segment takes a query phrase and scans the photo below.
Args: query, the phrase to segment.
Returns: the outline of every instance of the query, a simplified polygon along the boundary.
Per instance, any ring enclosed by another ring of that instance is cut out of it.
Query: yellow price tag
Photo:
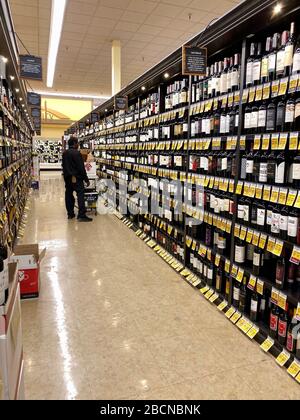
[[[279,134],[277,133],[273,134],[272,133],[271,144],[271,149],[274,150],[278,150],[279,142]]]
[[[220,255],[218,254],[216,254],[214,263],[215,263],[216,266],[219,267],[220,261]]]
[[[225,300],[221,302],[217,307],[220,311],[223,311],[225,309],[227,305],[227,300],[226,302]]]
[[[230,260],[226,259],[224,268],[225,272],[229,273],[230,271]]]
[[[263,249],[265,248],[267,239],[267,235],[266,234],[262,234],[260,235],[259,246],[262,250]]]
[[[236,280],[240,282],[241,283],[243,279],[244,274],[244,270],[240,269],[239,268],[236,278]]]
[[[210,289],[208,288],[210,287],[206,286],[201,289],[200,290],[201,293],[204,294]]]
[[[276,241],[274,238],[270,237],[268,239],[267,250],[268,252],[273,253],[273,249],[274,249]]]
[[[287,189],[280,189],[279,194],[279,198],[278,200],[279,204],[284,205],[286,204],[287,197],[288,191]]]
[[[259,332],[259,328],[256,326],[254,326],[248,331],[247,335],[252,341],[258,333]]]
[[[247,233],[247,228],[245,227],[241,227],[240,234],[240,236],[239,236],[241,240],[245,240]]]
[[[268,337],[260,346],[263,351],[267,352],[272,348],[274,344],[274,340],[272,338]]]
[[[259,279],[257,279],[256,285],[256,289],[257,293],[263,296],[264,294],[264,281],[263,281]]]
[[[273,187],[272,190],[271,194],[270,201],[274,203],[277,203],[279,198],[279,188],[277,187]]]
[[[286,148],[287,143],[288,135],[287,133],[284,133],[280,134],[280,135],[278,147],[278,150],[285,150]]]
[[[238,195],[242,194],[243,186],[243,182],[239,181],[236,187],[236,194],[238,194]]]
[[[300,247],[296,246],[294,246],[293,249],[290,260],[293,263],[299,265],[300,261]]]
[[[250,103],[254,101],[255,97],[256,89],[256,87],[251,87],[249,90],[249,98],[248,102]]]
[[[272,82],[272,86],[271,88],[272,94],[272,98],[277,97],[279,92],[279,85],[280,81],[278,80],[276,80]]]
[[[253,325],[254,324],[250,323],[247,319],[241,329],[246,335],[252,327]]]
[[[241,313],[237,311],[238,312],[236,312],[231,316],[230,321],[234,324],[236,324],[241,317],[242,316]]]
[[[262,197],[263,186],[259,185],[256,186],[255,198],[257,199],[261,199]]]
[[[254,144],[253,149],[255,150],[259,150],[261,145],[261,135],[256,135],[254,139]]]
[[[258,246],[260,233],[256,231],[254,231],[252,240],[252,244],[255,246]]]
[[[236,278],[238,271],[238,266],[237,266],[234,264],[233,264],[231,269],[231,273],[232,277]]]
[[[213,303],[218,299],[219,295],[216,293],[214,293],[209,299],[210,302]]]
[[[295,208],[300,208],[300,194],[299,191],[295,202],[294,205]]]
[[[250,278],[248,285],[248,288],[252,290],[254,290],[256,285],[257,279],[254,275],[251,275]]]
[[[279,297],[279,291],[275,288],[273,286],[271,293],[271,300],[273,303],[277,305]]]
[[[234,192],[234,180],[230,180],[229,183],[229,192],[232,193]]]
[[[286,310],[286,307],[287,297],[284,293],[280,292],[278,294],[278,301],[277,305],[284,310]]]
[[[270,90],[271,84],[269,83],[265,83],[263,86],[263,100],[269,99],[270,95]]]
[[[267,135],[263,135],[262,144],[262,150],[267,150],[269,149],[270,139],[270,135],[266,134]]]
[[[250,243],[252,242],[253,234],[254,233],[252,229],[248,229],[246,238],[246,242]]]
[[[225,315],[228,319],[232,317],[231,316],[237,311],[232,307],[230,308],[229,308],[225,314]]]
[[[261,101],[262,99],[263,90],[263,86],[262,85],[258,85],[260,86],[257,86],[256,91],[255,101]]]
[[[238,224],[237,223],[234,227],[234,235],[235,237],[239,237],[240,235],[240,225]]]
[[[300,371],[300,362],[299,362],[295,360],[290,366],[287,371],[294,379],[299,373]]]
[[[277,256],[280,257],[282,253],[284,243],[282,242],[284,241],[276,240],[275,245],[273,249],[272,253]]]
[[[208,301],[210,297],[211,299],[211,296],[214,294],[214,290],[210,290],[206,292],[205,297]]]
[[[268,201],[270,200],[271,188],[270,186],[265,185],[263,191],[263,200]]]
[[[289,206],[293,206],[297,195],[297,191],[295,190],[289,190],[288,196],[286,201],[286,205]]]
[[[289,138],[289,150],[297,150],[298,148],[298,139],[299,133],[297,132],[292,132],[294,133],[290,133]]]
[[[300,385],[300,374],[298,374],[295,379]]]

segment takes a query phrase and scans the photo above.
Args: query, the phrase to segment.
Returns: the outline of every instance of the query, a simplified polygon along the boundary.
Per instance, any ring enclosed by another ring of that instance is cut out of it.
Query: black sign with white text
[[[115,97],[115,103],[114,101],[115,110],[127,110],[128,106],[128,97],[126,96],[121,97],[121,96],[119,97]]]
[[[42,59],[43,58],[29,55],[20,55],[20,74],[21,78],[25,79],[29,79],[42,81]]]
[[[207,49],[198,47],[186,46],[182,46],[182,74],[185,75],[206,76],[207,58]]]

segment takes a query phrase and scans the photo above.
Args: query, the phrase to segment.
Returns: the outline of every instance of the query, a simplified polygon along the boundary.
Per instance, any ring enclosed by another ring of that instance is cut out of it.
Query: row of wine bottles
[[[5,304],[6,301],[8,297],[9,284],[8,269],[8,251],[7,246],[1,245],[0,246],[0,306]]]

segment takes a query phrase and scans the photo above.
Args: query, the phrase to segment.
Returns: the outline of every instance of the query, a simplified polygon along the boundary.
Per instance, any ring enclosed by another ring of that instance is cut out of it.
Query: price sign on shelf
[[[263,296],[264,294],[264,281],[263,281],[259,279],[258,278],[256,285],[256,287],[257,293]]]
[[[297,132],[292,132],[294,133],[290,133],[289,138],[289,150],[297,150],[298,148],[298,141],[299,133]]]
[[[219,295],[216,293],[214,293],[209,299],[210,302],[213,303],[219,298]]]
[[[287,351],[283,350],[278,356],[276,359],[276,361],[282,368],[290,358],[290,354]]]
[[[279,297],[279,292],[276,288],[272,287],[271,298],[272,303],[276,304],[277,305]]]
[[[247,335],[251,340],[255,338],[255,337],[258,333],[259,332],[259,328],[258,327],[254,325],[248,332]]]
[[[297,306],[296,313],[296,318],[299,322],[300,320],[300,303],[299,301]]]
[[[252,290],[254,290],[256,285],[257,279],[255,276],[251,275],[250,278],[249,282],[248,283],[248,288]]]
[[[242,316],[240,312],[236,311],[238,312],[236,312],[231,316],[230,321],[235,324],[236,324],[241,317]]]
[[[299,265],[300,261],[300,247],[296,246],[294,246],[293,249],[291,256],[290,261],[291,262],[297,265]]]
[[[294,379],[299,373],[300,371],[300,362],[296,360],[290,365],[290,366],[287,371]]]
[[[225,314],[225,315],[228,319],[232,317],[232,315],[237,311],[232,307],[230,308],[229,308]]]
[[[261,345],[262,346],[260,346],[263,351],[267,352],[273,347],[275,342],[274,341],[272,338],[268,337]]]
[[[286,307],[287,297],[284,293],[280,292],[278,294],[278,300],[277,305],[284,310],[286,310]]]
[[[226,308],[227,304],[227,301],[225,300],[221,302],[217,307],[220,311],[222,311]]]

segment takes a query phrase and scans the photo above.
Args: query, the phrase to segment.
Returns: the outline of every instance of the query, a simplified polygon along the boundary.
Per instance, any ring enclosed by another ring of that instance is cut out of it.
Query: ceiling
[[[96,95],[111,96],[111,40],[116,39],[121,40],[122,50],[122,87],[124,87],[199,32],[206,27],[211,20],[222,15],[237,5],[242,0],[81,0],[68,0],[66,10],[63,31],[57,61],[53,92],[67,92]],[[43,61],[44,82],[29,82],[33,89],[47,91],[46,84],[47,60],[50,22],[51,16],[51,0],[9,0],[16,32],[21,40],[19,47],[21,53],[26,52],[22,42],[31,54],[41,56]]]

